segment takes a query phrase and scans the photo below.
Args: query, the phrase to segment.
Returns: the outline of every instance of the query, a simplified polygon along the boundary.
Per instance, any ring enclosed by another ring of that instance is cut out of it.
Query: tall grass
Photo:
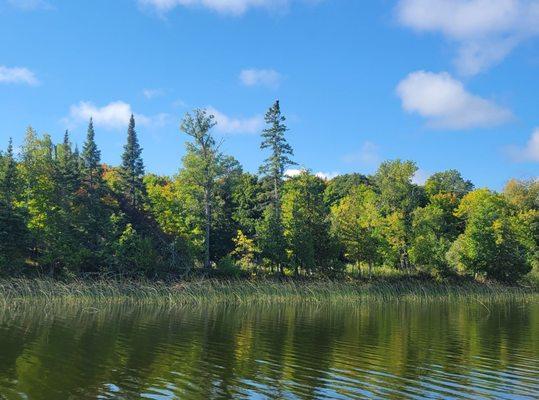
[[[492,284],[480,284],[470,282],[455,284],[409,281],[384,282],[336,281],[324,280],[320,281],[230,280],[219,280],[203,279],[170,283],[160,283],[145,281],[132,281],[100,280],[96,281],[76,280],[65,282],[48,279],[9,279],[0,281],[0,304],[9,305],[21,302],[35,302],[56,303],[60,302],[99,303],[142,303],[168,305],[196,304],[217,302],[235,304],[272,303],[351,303],[369,300],[376,301],[406,300],[423,301],[434,299],[439,300],[460,300],[483,301],[516,298],[539,298],[538,293],[530,289]]]

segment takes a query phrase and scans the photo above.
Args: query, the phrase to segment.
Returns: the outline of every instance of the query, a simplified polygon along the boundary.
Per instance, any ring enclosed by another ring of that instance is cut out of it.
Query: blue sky
[[[130,112],[135,113],[148,171],[171,175],[178,170],[186,138],[177,128],[184,113],[196,107],[211,109],[219,123],[215,133],[225,138],[224,150],[239,159],[247,171],[255,171],[265,155],[259,149],[262,115],[275,99],[280,99],[290,130],[289,138],[299,165],[329,175],[348,172],[372,173],[383,159],[414,159],[420,168],[416,179],[420,182],[433,172],[455,168],[478,185],[500,189],[508,178],[538,178],[539,168],[539,1],[529,0],[167,0],[96,0],[89,2],[66,0],[0,0],[0,138],[3,149],[10,135],[19,146],[28,124],[59,141],[68,127],[75,142],[82,146],[89,116],[95,117],[97,139],[105,163],[118,164]]]

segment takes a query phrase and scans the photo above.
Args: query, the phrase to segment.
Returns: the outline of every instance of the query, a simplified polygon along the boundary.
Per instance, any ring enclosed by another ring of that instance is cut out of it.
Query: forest
[[[62,143],[54,143],[48,134],[40,135],[30,126],[16,154],[11,138],[0,155],[0,277],[104,278],[110,277],[172,280],[193,275],[233,277],[275,276],[327,277],[335,279],[360,275],[368,277],[380,271],[414,271],[436,279],[455,277],[515,283],[539,274],[539,180],[510,180],[501,193],[485,188],[476,188],[456,170],[435,173],[421,186],[412,182],[418,166],[412,161],[395,160],[383,162],[375,173],[369,176],[354,172],[325,180],[306,169],[296,176],[286,176],[286,170],[295,165],[293,150],[287,140],[286,120],[277,101],[267,111],[259,148],[266,157],[257,174],[245,172],[238,161],[222,152],[220,139],[213,133],[214,117],[204,110],[198,109],[186,114],[180,125],[180,132],[186,140],[186,150],[177,174],[171,177],[146,172],[133,115],[129,124],[120,166],[102,164],[92,119],[88,123],[87,135],[81,149],[72,143],[67,130]]]

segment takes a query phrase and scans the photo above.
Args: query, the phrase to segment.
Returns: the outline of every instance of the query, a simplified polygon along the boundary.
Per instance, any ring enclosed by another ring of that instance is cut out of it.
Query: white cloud
[[[398,18],[402,25],[420,32],[433,32],[440,33],[457,45],[457,54],[455,63],[460,72],[467,75],[476,74],[500,62],[522,41],[539,34],[539,1],[535,0],[400,0],[397,9]]]
[[[144,89],[142,92],[144,96],[148,99],[152,99],[158,97],[159,97],[165,94],[165,91],[162,89]]]
[[[64,122],[69,125],[77,125],[81,123],[85,123],[91,118],[93,118],[94,124],[109,129],[122,129],[127,128],[131,114],[134,114],[137,124],[147,126],[161,126],[165,124],[169,116],[163,113],[152,116],[148,116],[141,114],[134,113],[130,104],[120,101],[112,102],[104,106],[99,107],[90,102],[82,101],[77,104],[71,106],[69,116],[64,119]]]
[[[36,85],[40,83],[33,72],[26,68],[20,67],[14,67],[10,68],[5,66],[0,66],[0,83],[26,84],[31,85]]]
[[[512,118],[511,111],[498,105],[493,102],[472,94],[467,91],[461,82],[453,78],[447,72],[436,73],[421,71],[410,73],[397,87],[397,93],[401,100],[403,109],[408,112],[418,114],[427,119],[428,125],[433,128],[460,129],[494,126],[506,122]]]
[[[206,109],[208,113],[214,116],[217,123],[216,130],[222,133],[229,134],[237,134],[244,133],[251,134],[258,133],[262,130],[264,122],[263,118],[261,115],[245,118],[239,118],[231,117],[210,106]]]
[[[429,172],[422,169],[418,169],[412,178],[412,183],[413,183],[417,185],[424,185],[426,181],[432,174]]]
[[[271,88],[277,88],[280,84],[282,80],[282,76],[276,71],[272,69],[246,69],[242,70],[239,76],[241,82],[246,86],[265,86]]]
[[[521,162],[539,162],[539,128],[536,128],[532,134],[525,147],[521,148],[522,147],[513,146],[508,149],[510,155],[514,161]]]
[[[164,14],[179,6],[190,7],[203,7],[219,13],[238,16],[242,15],[251,8],[280,9],[286,8],[291,0],[138,0],[140,5],[154,9],[158,14]]]
[[[306,172],[306,169],[287,169],[286,171],[285,169],[284,175],[289,178],[292,178],[300,175],[304,172]]]
[[[342,174],[339,174],[341,173],[335,171],[333,172],[320,172],[322,171],[315,173],[315,177],[316,176],[324,180],[330,180]]]
[[[365,141],[358,152],[352,153],[346,155],[342,158],[344,162],[352,164],[361,164],[370,166],[377,165],[381,160],[379,153],[379,146],[374,143],[370,141]]]
[[[296,177],[302,174],[302,173],[309,172],[309,170],[304,168],[300,168],[298,169],[287,169],[284,173],[285,177],[291,178]],[[326,180],[330,180],[341,174],[338,172],[324,172],[320,171],[313,174],[319,178]]]

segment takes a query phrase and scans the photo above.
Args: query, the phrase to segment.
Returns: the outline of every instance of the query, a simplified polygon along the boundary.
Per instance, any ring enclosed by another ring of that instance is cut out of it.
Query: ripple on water
[[[214,306],[172,309],[129,306],[111,306],[88,310],[71,307],[42,310],[31,307],[0,311],[0,398],[15,399],[101,398],[198,399],[246,398],[251,399],[350,399],[370,398],[391,399],[453,398],[458,399],[536,399],[539,391],[539,305],[535,303],[489,305],[488,313],[479,305],[443,302],[426,304],[390,303],[363,304],[359,306],[308,306],[248,307]]]

